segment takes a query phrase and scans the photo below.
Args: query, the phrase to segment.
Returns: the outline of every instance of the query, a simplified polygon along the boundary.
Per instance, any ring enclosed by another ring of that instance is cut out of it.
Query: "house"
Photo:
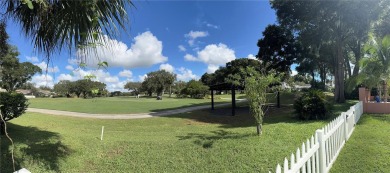
[[[34,96],[32,91],[31,90],[27,90],[20,89],[16,90],[17,93],[21,93],[22,94],[27,98],[35,98],[35,96]]]

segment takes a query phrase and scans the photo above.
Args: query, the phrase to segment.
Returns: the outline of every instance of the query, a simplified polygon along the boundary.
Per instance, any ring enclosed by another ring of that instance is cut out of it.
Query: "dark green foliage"
[[[168,88],[173,85],[173,84],[176,79],[176,74],[171,73],[164,70],[160,70],[152,72],[151,72],[147,74],[147,76],[143,82],[142,83],[140,89],[141,92],[148,92],[146,93],[150,96],[152,96],[153,92],[156,92],[158,96],[162,96],[162,93],[163,95],[165,89]]]
[[[139,82],[127,82],[124,87],[124,89],[128,89],[130,92],[130,89],[133,93],[135,95],[139,94],[140,86],[141,88],[141,83]]]
[[[299,119],[307,120],[318,119],[326,119],[329,114],[331,113],[331,108],[332,110],[331,104],[326,100],[326,96],[325,95],[322,91],[318,90],[308,90],[310,91],[304,93],[295,101],[294,106],[295,111],[298,116]]]
[[[205,73],[201,78],[202,83],[209,86],[218,84],[227,83],[243,86],[245,78],[250,76],[247,72],[240,70],[240,69],[248,67],[253,67],[256,71],[260,71],[261,70],[261,66],[260,61],[246,58],[241,58],[233,60],[227,63],[226,62],[226,67],[221,67],[217,70],[214,73],[210,74]]]
[[[44,53],[50,55],[56,51],[61,51],[61,48],[68,47],[70,50],[76,46],[79,48],[86,45],[96,45],[99,41],[101,31],[110,37],[115,36],[119,33],[119,29],[125,29],[129,22],[126,9],[133,6],[132,0],[100,1],[94,1],[44,0],[31,0],[27,1],[17,0],[8,0],[6,1],[0,1],[1,12],[4,19],[10,19],[21,26],[21,31],[26,37],[30,38],[35,49],[40,53]],[[46,56],[47,60],[52,56]]]
[[[192,80],[188,82],[185,88],[181,90],[180,95],[182,97],[184,97],[186,95],[190,95],[192,99],[193,98],[204,98],[205,96],[209,91],[209,87],[204,85],[203,84],[202,82],[194,80]]]
[[[93,96],[91,97],[98,96],[102,96],[106,95],[106,84],[100,82],[94,81],[92,81],[88,79],[82,79],[74,82],[66,80],[61,81],[54,85],[54,91],[60,94],[65,96],[70,97],[70,94],[75,94],[78,98],[82,93],[84,98],[86,98],[89,96]]]
[[[23,62],[21,63],[17,57],[19,56],[19,53],[16,47],[10,46],[8,46],[8,49],[5,56],[4,57],[0,57],[0,69],[1,67],[0,76],[0,85],[9,92],[15,91],[18,88],[31,79],[33,75],[37,73],[41,73],[42,71],[39,67],[29,62]]]
[[[8,121],[12,119],[16,118],[20,116],[24,113],[28,106],[28,101],[23,94],[17,93],[0,92],[0,101],[1,109],[0,107],[1,115],[5,121]]]
[[[257,46],[259,47],[259,51],[257,55],[258,59],[268,64],[269,64],[268,69],[273,69],[279,72],[283,72],[288,75],[290,71],[290,66],[294,63],[299,54],[300,49],[298,44],[291,31],[278,25],[268,25],[263,32],[263,38],[258,41]]]

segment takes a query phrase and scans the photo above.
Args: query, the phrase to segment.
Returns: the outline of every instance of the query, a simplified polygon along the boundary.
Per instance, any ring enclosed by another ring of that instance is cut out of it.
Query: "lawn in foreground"
[[[390,172],[390,115],[364,114],[360,121],[356,126],[354,131],[351,137],[346,144],[340,153],[338,157],[331,170],[331,172],[337,173],[339,172],[348,173],[367,172],[386,173]]]
[[[103,97],[101,98],[86,99],[78,98],[40,98],[30,99],[29,102],[30,103],[29,107],[34,108],[38,108],[47,109],[68,111],[88,113],[109,114],[121,114],[140,113],[155,112],[179,108],[204,105],[211,105],[210,99],[172,98],[164,97],[163,100],[156,100],[156,98],[143,97],[139,98],[131,97]],[[217,104],[222,103],[229,102],[229,100],[222,99],[220,100],[215,100]]]
[[[165,117],[131,120],[106,120],[86,119],[29,113],[9,123],[9,131],[16,145],[15,151],[17,163],[17,168],[24,167],[33,172],[264,172],[273,171],[277,163],[281,163],[285,157],[290,155],[304,140],[314,134],[315,130],[325,125],[328,121],[315,121],[301,122],[293,118],[291,107],[284,107],[280,109],[272,108],[265,119],[263,136],[259,137],[255,135],[254,121],[247,108],[238,108],[237,116],[230,116],[230,109],[222,109],[197,111]],[[1,169],[5,172],[12,172],[9,150],[9,142],[3,137],[1,143]],[[104,140],[100,141],[100,131],[102,126],[105,126]]]

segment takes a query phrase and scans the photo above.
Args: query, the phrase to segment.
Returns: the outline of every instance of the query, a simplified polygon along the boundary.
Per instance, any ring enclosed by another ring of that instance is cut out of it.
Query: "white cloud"
[[[292,70],[292,72],[291,76],[294,76],[298,74],[299,73],[295,70]]]
[[[192,55],[191,54],[187,54],[184,56],[185,60],[190,61],[199,61],[199,59],[198,59]]]
[[[129,90],[125,89],[124,90],[124,85],[128,82],[126,81],[120,81],[120,82],[108,84],[107,85],[106,87],[107,89],[108,90],[112,92],[113,91],[117,91],[126,92]]]
[[[209,73],[210,74],[215,72],[215,71],[219,69],[219,66],[215,65],[209,65],[207,69],[207,73]]]
[[[73,76],[69,74],[60,74],[57,78],[58,81],[65,80],[74,81],[75,80]]]
[[[232,60],[236,59],[235,53],[233,49],[228,48],[225,44],[219,43],[218,45],[214,44],[208,45],[202,50],[197,52],[197,57],[193,56],[194,55],[187,54],[184,56],[185,60],[190,61],[199,61],[204,63],[208,65],[208,69],[207,72],[210,73],[214,72],[219,66],[224,65],[228,62],[232,61]]]
[[[178,46],[179,50],[185,52],[186,50],[186,48],[182,45],[180,45]]]
[[[34,56],[32,57],[26,56],[26,58],[25,56],[26,60],[34,63],[35,62],[39,62],[39,59],[38,58]]]
[[[54,85],[53,81],[53,77],[51,75],[43,74],[41,75],[36,75],[32,77],[31,82],[35,84],[36,87],[43,86],[47,86],[52,88]]]
[[[208,32],[204,31],[192,31],[192,30],[187,34],[185,34],[185,37],[189,39],[188,42],[189,45],[192,46],[194,45],[195,41],[195,39],[203,37],[207,37],[209,35]]]
[[[174,71],[174,67],[171,65],[167,63],[165,64],[161,64],[159,69],[162,70],[164,70],[168,72],[173,73]]]
[[[143,82],[147,76],[146,74],[142,75],[139,75],[138,77],[140,82]]]
[[[35,65],[41,68],[43,72],[47,72],[45,71],[52,73],[56,73],[60,71],[58,67],[59,66],[53,66],[55,67],[51,66],[48,66],[46,62],[40,62],[42,63],[34,64]]]
[[[196,75],[192,73],[192,71],[183,67],[182,67],[178,69],[179,73],[177,73],[177,80],[182,81],[188,81],[192,79],[196,79],[200,78]]]
[[[209,27],[216,29],[219,29],[219,26],[208,23],[206,23],[206,26]]]
[[[248,59],[252,59],[256,60],[256,58],[253,54],[249,54],[247,57]]]
[[[70,65],[67,65],[65,68],[68,70],[72,71],[73,69],[74,71],[74,67]]]
[[[106,61],[109,67],[124,67],[128,68],[141,67],[149,67],[155,64],[166,62],[168,58],[162,55],[163,44],[150,31],[147,31],[135,37],[133,42],[130,48],[124,43],[113,39],[108,38],[108,36],[104,36],[104,46],[98,46],[97,49],[92,51],[96,51],[96,54],[92,53],[87,55],[80,51],[76,52],[79,58],[83,57],[87,60],[86,64],[89,66],[96,67],[99,62]]]
[[[79,65],[80,64],[79,60],[75,59],[68,59],[68,63],[72,65]]]
[[[119,73],[120,78],[121,77],[132,78],[132,72],[129,70],[124,70],[120,72]]]

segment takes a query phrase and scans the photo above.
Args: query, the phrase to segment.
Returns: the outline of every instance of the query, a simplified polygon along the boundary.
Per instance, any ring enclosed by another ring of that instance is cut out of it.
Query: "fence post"
[[[325,173],[326,171],[326,161],[325,146],[324,131],[323,129],[319,129],[315,131],[317,132],[316,133],[318,138],[319,148],[318,152],[319,156],[319,172],[321,173]]]
[[[344,123],[344,134],[345,136],[344,137],[345,143],[348,139],[348,133],[349,135],[348,129],[348,125],[349,125],[347,120],[347,116],[349,116],[344,112],[342,112],[341,115],[343,117]]]

